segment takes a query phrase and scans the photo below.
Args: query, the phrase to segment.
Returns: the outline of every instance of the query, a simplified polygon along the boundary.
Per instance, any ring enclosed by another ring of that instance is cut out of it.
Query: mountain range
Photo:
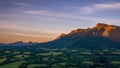
[[[68,34],[64,34],[64,33],[59,36],[55,39],[51,41],[43,43],[25,43],[18,41],[20,42],[11,43],[6,45],[15,46],[25,46],[32,45],[30,46],[29,47],[34,48],[76,48],[74,49],[78,48],[82,48],[95,49],[111,48],[120,48],[120,26],[106,24],[102,23],[98,23],[95,27],[84,29],[79,29],[73,30],[69,33]]]
[[[17,41],[17,42],[10,43],[8,44],[0,43],[0,46],[29,46],[34,44],[38,44],[36,43],[31,42],[25,43],[21,41]]]

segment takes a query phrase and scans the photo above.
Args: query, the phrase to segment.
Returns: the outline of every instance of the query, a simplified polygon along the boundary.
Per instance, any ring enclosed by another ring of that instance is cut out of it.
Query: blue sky
[[[23,41],[28,42],[26,41],[31,41],[44,42],[49,41],[55,38],[61,34],[62,33],[68,33],[72,30],[79,28],[83,28],[92,27],[96,25],[96,24],[100,22],[110,24],[116,25],[120,25],[120,1],[118,0],[0,0],[0,34],[1,34],[0,38],[4,38],[0,40],[0,42],[8,42]],[[9,38],[13,37],[12,38],[12,39]]]

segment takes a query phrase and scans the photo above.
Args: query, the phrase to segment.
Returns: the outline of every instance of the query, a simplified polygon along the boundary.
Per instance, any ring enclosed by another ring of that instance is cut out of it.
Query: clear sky
[[[100,22],[109,24],[118,25],[120,26],[120,0],[0,0],[0,42],[8,43],[18,41],[22,41],[26,42],[30,41],[37,42],[44,42],[49,41],[54,39],[62,33],[68,33],[72,30],[79,28],[83,28],[92,27],[96,25],[96,23],[100,23]]]

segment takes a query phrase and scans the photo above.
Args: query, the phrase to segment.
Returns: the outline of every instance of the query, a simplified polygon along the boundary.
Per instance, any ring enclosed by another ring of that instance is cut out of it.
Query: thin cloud
[[[33,6],[30,4],[18,2],[13,4],[16,4],[14,5],[23,6]]]
[[[27,14],[32,14],[41,15],[54,16],[56,14],[53,14],[53,13],[46,10],[35,11],[33,10],[29,10],[25,11],[22,11]]]
[[[45,10],[41,10],[37,11],[38,10],[34,11],[36,10],[32,11],[34,10],[26,10],[22,12],[26,13],[24,14],[38,15],[47,16],[57,18],[69,19],[78,20],[84,20],[97,23],[100,22],[104,22],[113,23],[114,22],[118,24],[120,21],[119,19],[107,18],[102,18],[92,17],[82,16],[68,13],[63,12],[65,13],[54,12]]]
[[[79,11],[83,14],[91,14],[97,11],[101,11],[110,10],[120,10],[120,3],[105,3],[101,4],[94,4],[90,6],[83,7],[79,8],[76,8],[76,10],[81,10]]]
[[[42,36],[33,34],[29,34],[19,33],[10,33],[12,34],[20,36],[31,37],[45,37],[50,38],[50,36]]]
[[[0,30],[1,32],[7,32],[10,33],[11,31],[12,33],[16,33],[17,34],[17,33],[21,33],[22,36],[23,34],[30,34],[28,36],[32,35],[31,36],[34,36],[34,37],[37,36],[39,34],[39,36],[38,37],[42,37],[43,36],[43,37],[46,37],[49,36],[49,37],[53,37],[54,38],[57,35],[56,32],[60,33],[59,31],[53,31],[51,30],[51,31],[48,30],[48,31],[45,31],[45,30],[40,30],[40,29],[32,28],[32,29],[29,27],[22,26],[19,24],[20,26],[18,26],[17,24],[16,25],[10,24],[7,23],[6,21],[5,23],[0,23]],[[0,21],[1,22],[1,21]],[[17,28],[17,29],[16,29]],[[22,33],[21,32],[22,32]],[[25,35],[24,36],[25,36]],[[27,36],[27,35],[26,35]]]
[[[120,3],[112,3],[108,4],[94,4],[93,7],[94,9],[98,9],[105,10],[103,9],[109,10],[113,9],[116,10],[120,9]]]

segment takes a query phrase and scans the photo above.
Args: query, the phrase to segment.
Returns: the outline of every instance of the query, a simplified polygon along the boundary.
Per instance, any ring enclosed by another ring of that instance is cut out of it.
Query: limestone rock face
[[[96,35],[97,36],[101,36],[106,37],[112,40],[120,41],[120,26],[111,25],[100,23],[99,23],[94,27],[96,30],[95,36]]]

